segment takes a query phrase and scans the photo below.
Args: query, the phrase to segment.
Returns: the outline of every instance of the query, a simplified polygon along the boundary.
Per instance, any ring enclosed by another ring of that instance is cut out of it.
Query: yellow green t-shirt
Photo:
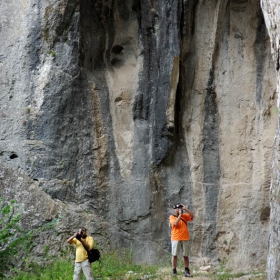
[[[86,250],[85,249],[83,245],[78,239],[74,238],[71,243],[76,245],[76,255],[75,262],[82,262],[89,258]],[[88,236],[84,239],[83,239],[89,246],[91,251],[92,247],[93,249],[94,243],[93,238],[90,236]]]

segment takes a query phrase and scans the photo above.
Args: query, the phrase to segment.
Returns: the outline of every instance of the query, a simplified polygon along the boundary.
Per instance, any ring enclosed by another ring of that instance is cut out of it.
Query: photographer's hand
[[[179,222],[181,218],[182,213],[182,209],[178,209],[178,216],[176,220],[174,222],[174,226],[178,226],[177,225]]]
[[[72,240],[77,237],[75,236],[79,233],[75,232],[77,233],[74,233],[74,235],[68,238],[67,241],[67,242],[71,244]]]
[[[194,216],[194,213],[186,207],[187,206],[182,205],[182,209],[184,209],[192,218],[193,220]]]

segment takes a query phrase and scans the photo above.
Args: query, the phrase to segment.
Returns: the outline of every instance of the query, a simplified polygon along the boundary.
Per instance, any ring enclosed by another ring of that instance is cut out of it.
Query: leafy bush
[[[15,213],[15,209],[16,205],[14,200],[8,201],[8,202],[1,198],[0,203],[0,278],[4,276],[4,272],[8,270],[12,265],[13,260],[18,254],[19,250],[24,250],[26,253],[31,248],[32,244],[31,239],[32,235],[32,231],[26,232],[22,231],[19,226],[21,215]]]
[[[35,234],[39,233],[41,231],[47,230],[53,227],[57,220],[54,220],[35,230],[25,231],[20,228],[19,223],[20,225],[21,216],[22,210],[16,203],[15,200],[6,201],[3,197],[0,201],[0,279],[5,278],[5,273],[11,269],[18,260],[28,256],[28,254],[33,246],[32,240]]]

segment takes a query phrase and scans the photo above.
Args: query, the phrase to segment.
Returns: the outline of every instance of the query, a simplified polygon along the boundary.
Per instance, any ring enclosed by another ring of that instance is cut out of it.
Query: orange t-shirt
[[[171,240],[189,240],[190,238],[190,237],[187,225],[185,224],[187,223],[193,219],[188,213],[183,213],[181,216],[181,218],[177,225],[175,227],[174,224],[175,220],[176,222],[177,217],[173,215],[171,215],[169,219],[171,228]],[[184,219],[184,221],[180,220],[182,219]]]

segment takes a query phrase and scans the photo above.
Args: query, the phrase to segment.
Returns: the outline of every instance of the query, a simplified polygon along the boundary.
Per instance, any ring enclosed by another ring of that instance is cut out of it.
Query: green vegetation
[[[171,269],[169,264],[166,264],[161,267],[160,266],[144,265],[137,265],[132,262],[131,255],[127,253],[120,257],[115,253],[110,254],[108,253],[103,255],[101,261],[92,264],[93,275],[95,280],[129,280],[152,279],[163,280],[178,279],[182,279],[183,273],[183,268],[178,269],[178,277],[171,276]],[[68,260],[65,258],[53,260],[55,262],[41,266],[37,264],[29,265],[28,270],[30,272],[17,271],[16,276],[8,279],[15,280],[73,280],[73,272],[74,266],[73,261],[74,255],[68,252]],[[230,280],[237,279],[245,275],[247,280],[264,280],[266,278],[264,273],[232,273],[224,271],[219,271],[222,269],[217,269],[206,274],[198,273],[194,273],[194,277],[198,279],[204,278],[202,279],[221,280]],[[81,279],[85,280],[84,274]]]
[[[56,261],[52,264],[48,264],[43,267],[37,264],[29,264],[27,268],[25,269],[28,271],[15,271],[15,276],[9,278],[9,279],[20,280],[31,280],[40,279],[44,280],[51,279],[57,280],[64,279],[62,280],[72,279],[73,277],[72,273],[73,267],[72,263],[69,261],[63,260],[59,260],[61,261]]]
[[[115,254],[109,254],[104,256],[104,257],[100,263],[94,263],[92,266],[94,275],[96,279],[136,279],[143,278],[143,276],[150,276],[155,275],[157,271],[157,267],[155,266],[141,265],[137,265],[132,262],[132,256],[129,254],[125,254],[121,257],[119,257]]]
[[[119,279],[124,280],[130,280],[143,279],[143,277],[146,279],[161,279],[157,277],[157,267],[153,266],[137,265],[132,262],[129,256],[119,257],[114,253],[102,256],[102,259],[99,263],[98,261],[92,264],[93,275],[95,280],[115,280]],[[73,279],[73,268],[74,270],[73,260],[68,260],[64,259],[60,260],[57,259],[54,263],[45,265],[46,266],[33,265],[28,268],[29,272],[18,271],[14,277],[8,279],[17,280],[52,280],[50,279],[58,280],[62,279],[65,280],[69,280]],[[82,276],[81,280],[85,280],[84,276]],[[72,257],[74,258],[74,254]]]
[[[22,230],[19,225],[21,220],[21,214],[23,210],[20,205],[16,204],[15,200],[7,201],[1,197],[0,202],[0,279],[4,279],[8,278],[6,274],[14,270],[14,266],[19,260],[24,261],[27,267],[29,263],[28,257],[33,245],[32,241],[34,236],[40,232],[47,230],[53,227],[57,220],[55,220],[35,230],[31,230],[27,231]]]
[[[26,114],[30,114],[31,110],[30,106],[29,108],[28,106],[25,111],[26,111]]]
[[[49,49],[48,54],[55,58],[56,57],[56,53],[52,50],[50,50]]]
[[[1,199],[0,202],[0,278],[4,276],[4,272],[8,270],[12,265],[14,258],[18,255],[18,251],[20,250],[28,252],[32,246],[31,240],[33,233],[32,231],[27,232],[23,231],[19,228],[20,214],[15,214],[16,205],[14,200],[8,201]]]

